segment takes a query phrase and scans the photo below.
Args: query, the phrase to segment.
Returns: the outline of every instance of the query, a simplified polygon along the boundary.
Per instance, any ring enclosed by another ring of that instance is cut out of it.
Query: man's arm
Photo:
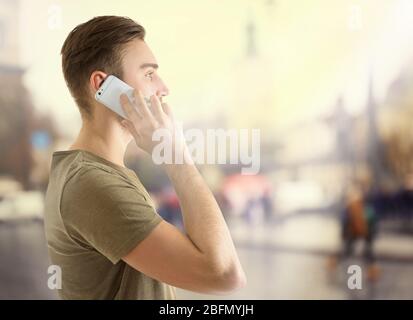
[[[196,168],[193,164],[165,164],[164,167],[174,187],[180,202],[186,235],[182,233],[172,225],[163,220],[133,251],[123,258],[128,264],[146,274],[163,282],[185,289],[200,292],[221,294],[245,286],[246,278],[240,263],[228,229],[220,209],[211,192]],[[148,152],[152,152],[154,145],[152,138],[152,132],[158,128],[169,128],[171,132],[175,130],[171,111],[166,104],[162,105],[157,97],[151,97],[153,111],[149,110],[141,94],[137,93],[135,99],[137,106],[131,105],[129,101],[123,97],[122,104],[129,119],[123,123],[133,135],[138,145]],[[139,108],[139,114],[135,108]]]

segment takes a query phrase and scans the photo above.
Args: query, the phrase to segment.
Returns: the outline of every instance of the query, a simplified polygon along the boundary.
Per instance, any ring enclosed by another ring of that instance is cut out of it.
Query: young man
[[[138,146],[150,154],[155,146],[152,135],[155,130],[162,129],[171,133],[173,148],[187,149],[179,136],[174,134],[176,128],[169,105],[162,103],[162,97],[168,95],[168,90],[158,74],[158,66],[155,57],[144,40],[145,32],[144,28],[129,18],[113,16],[100,16],[78,26],[68,35],[61,51],[63,72],[67,85],[79,108],[82,118],[82,127],[77,138],[69,150],[54,152],[46,197],[45,226],[50,257],[53,264],[59,266],[62,272],[62,288],[58,291],[63,299],[175,299],[175,287],[202,293],[224,294],[244,286],[246,279],[223,216],[214,198],[195,166],[188,161],[184,164],[168,164],[162,165],[172,182],[180,201],[186,235],[158,215],[147,192],[133,171],[125,167],[123,160],[128,143],[134,139]],[[111,74],[117,76],[135,89],[135,99],[133,103],[122,95],[121,104],[128,116],[127,121],[93,99],[94,95],[106,77]],[[150,97],[151,103],[146,105],[144,97]]]

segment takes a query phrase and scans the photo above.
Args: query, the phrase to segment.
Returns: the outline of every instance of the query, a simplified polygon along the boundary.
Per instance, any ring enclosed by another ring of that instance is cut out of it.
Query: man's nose
[[[156,93],[158,97],[166,96],[169,95],[169,91],[168,87],[164,84],[162,80],[160,82],[160,87],[157,91]]]

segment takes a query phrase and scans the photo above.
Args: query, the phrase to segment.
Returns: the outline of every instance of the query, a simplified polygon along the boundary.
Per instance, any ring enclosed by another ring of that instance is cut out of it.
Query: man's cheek
[[[152,84],[148,83],[146,78],[140,79],[142,78],[132,77],[128,77],[126,74],[124,81],[129,85],[136,90],[142,92],[143,96],[145,97],[149,97],[157,92],[156,91],[156,90]]]
[[[142,81],[136,81],[133,83],[127,83],[136,90],[141,91],[144,96],[150,96],[151,88],[146,84]]]

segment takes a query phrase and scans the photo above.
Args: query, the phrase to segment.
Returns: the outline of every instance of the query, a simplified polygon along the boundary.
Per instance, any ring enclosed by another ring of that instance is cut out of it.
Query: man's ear
[[[96,92],[102,84],[108,75],[104,72],[100,71],[93,71],[91,75],[89,81],[91,89],[92,87],[93,92]]]

